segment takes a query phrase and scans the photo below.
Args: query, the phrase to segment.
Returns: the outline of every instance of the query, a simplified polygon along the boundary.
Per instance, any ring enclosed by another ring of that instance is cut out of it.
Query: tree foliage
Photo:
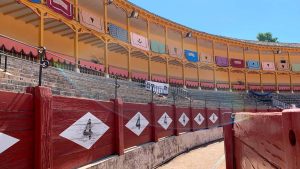
[[[257,37],[258,41],[271,42],[278,42],[278,38],[276,37],[273,38],[273,37],[272,33],[268,32],[264,33],[258,33]]]

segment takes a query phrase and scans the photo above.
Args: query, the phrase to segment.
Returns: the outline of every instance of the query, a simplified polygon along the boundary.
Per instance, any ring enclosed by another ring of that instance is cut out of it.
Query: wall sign
[[[109,128],[108,126],[99,119],[89,112],[83,116],[74,123],[60,134],[60,136],[65,138],[87,149],[90,149],[105,133]]]

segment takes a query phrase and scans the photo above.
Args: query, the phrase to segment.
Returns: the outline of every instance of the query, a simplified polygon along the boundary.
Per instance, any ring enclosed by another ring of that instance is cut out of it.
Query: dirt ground
[[[224,143],[225,142],[221,141],[220,142],[216,142],[208,145],[191,151],[187,153],[181,155],[175,158],[168,163],[158,168],[159,169],[226,169],[225,162],[224,147]]]

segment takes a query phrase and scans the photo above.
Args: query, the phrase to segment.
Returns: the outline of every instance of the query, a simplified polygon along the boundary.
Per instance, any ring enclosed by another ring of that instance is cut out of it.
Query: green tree
[[[272,33],[268,32],[264,33],[258,33],[257,37],[258,41],[271,42],[278,42],[278,38],[276,37],[273,38],[273,37]]]

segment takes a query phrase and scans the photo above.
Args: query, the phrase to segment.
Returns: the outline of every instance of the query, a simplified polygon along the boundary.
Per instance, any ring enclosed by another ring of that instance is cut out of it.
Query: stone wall
[[[145,169],[154,168],[166,162],[176,156],[188,150],[201,145],[214,141],[218,140],[223,138],[223,131],[221,127],[207,130],[202,130],[194,132],[181,134],[179,137],[174,136],[162,139],[156,143],[149,143],[136,147],[131,148],[125,152],[124,156],[112,156],[80,168],[81,169],[135,169]]]

